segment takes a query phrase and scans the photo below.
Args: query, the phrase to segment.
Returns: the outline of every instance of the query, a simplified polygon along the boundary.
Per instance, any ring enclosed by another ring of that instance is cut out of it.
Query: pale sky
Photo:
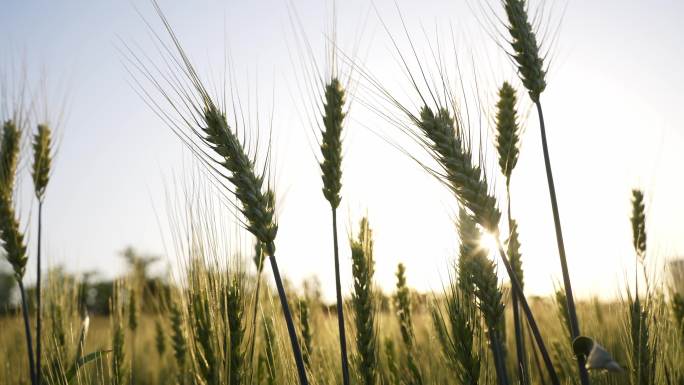
[[[680,113],[684,74],[684,28],[681,24],[684,4],[676,1],[586,1],[555,4],[550,13],[558,18],[565,11],[559,37],[551,48],[553,59],[542,99],[571,275],[577,296],[613,296],[634,269],[629,217],[631,189],[639,186],[646,192],[649,260],[661,262],[684,254],[683,217],[684,114]],[[192,156],[137,94],[123,63],[128,55],[119,51],[126,45],[159,60],[139,11],[157,33],[163,32],[149,1],[8,1],[0,15],[0,50],[5,73],[8,63],[26,63],[31,80],[46,75],[55,115],[63,104],[58,96],[67,92],[66,118],[59,129],[63,139],[45,203],[46,248],[51,265],[64,264],[72,271],[98,270],[107,278],[122,272],[124,262],[116,255],[127,245],[165,257],[169,266],[176,264],[168,231],[167,194],[178,197],[178,184],[191,184]],[[274,166],[279,211],[278,256],[281,271],[296,284],[309,275],[318,276],[329,299],[334,291],[329,205],[322,196],[315,144],[308,122],[301,113],[312,97],[299,91],[296,81],[306,60],[297,54],[287,0],[237,1],[159,1],[199,71],[210,82],[223,73],[223,54],[230,52],[243,99],[257,99],[264,131],[272,118]],[[393,140],[402,141],[400,130],[384,123],[359,103],[354,103],[345,130],[345,154],[340,226],[343,286],[348,293],[351,286],[351,256],[345,240],[365,212],[375,232],[376,280],[385,290],[392,290],[397,262],[406,263],[409,284],[421,290],[440,290],[457,249],[454,198],[412,161],[370,131],[370,127]],[[493,107],[496,88],[505,79],[520,87],[512,67],[477,20],[483,16],[462,0],[396,1],[419,53],[439,35],[441,44],[450,47],[453,35],[458,56],[468,62],[465,83],[472,83],[472,73],[477,74],[481,102]],[[521,154],[512,182],[513,215],[519,220],[527,292],[548,295],[561,275],[542,159],[536,113],[531,113],[525,123]],[[367,1],[355,0],[337,4],[338,43],[344,53],[360,46],[358,61],[390,90],[410,90],[387,34]],[[316,57],[322,62],[331,16],[329,0],[293,1]],[[393,0],[379,0],[374,3],[391,34],[405,46],[406,41]],[[491,142],[491,127],[483,127],[488,171],[500,198],[505,195]],[[20,202],[24,225],[35,212],[26,168]],[[34,276],[34,258],[30,258],[27,282]],[[524,109],[530,108],[527,95],[520,91]],[[236,231],[227,229],[226,239],[234,240]],[[359,90],[358,101],[368,99]]]

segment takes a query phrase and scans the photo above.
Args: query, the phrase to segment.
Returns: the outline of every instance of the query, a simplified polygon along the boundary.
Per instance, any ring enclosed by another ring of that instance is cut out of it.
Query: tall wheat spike
[[[338,328],[340,343],[341,365],[344,385],[349,385],[349,375],[343,300],[341,290],[337,228],[337,209],[341,200],[340,192],[342,171],[341,167],[342,155],[342,131],[345,114],[343,110],[345,102],[345,91],[338,79],[334,76],[325,88],[325,95],[323,122],[323,128],[321,132],[321,150],[323,159],[320,165],[323,183],[323,194],[330,204],[332,212],[332,222],[336,291],[336,306],[338,321]]]
[[[636,276],[634,298],[628,295],[630,332],[631,350],[631,376],[633,384],[644,385],[651,385],[655,383],[656,359],[653,341],[650,312],[654,306],[648,286],[642,303],[638,288],[638,276]],[[645,265],[646,249],[646,219],[644,197],[642,190],[634,189],[632,193],[632,213],[631,220],[633,240],[633,245],[637,258],[637,262],[641,264],[644,270],[645,279],[647,278]]]
[[[519,249],[520,245],[518,238],[517,225],[511,216],[511,198],[510,187],[512,172],[516,165],[519,156],[520,134],[516,107],[517,99],[515,90],[508,82],[504,82],[498,92],[499,99],[496,105],[496,146],[499,158],[499,164],[502,174],[506,177],[507,211],[509,233],[507,251],[513,269],[523,287],[522,261]],[[518,377],[523,385],[529,384],[530,380],[524,343],[523,329],[520,316],[518,294],[514,291],[511,296],[512,302],[517,361]]]
[[[28,260],[24,238],[19,228],[19,222],[15,211],[13,198],[15,181],[20,148],[21,131],[14,121],[8,120],[3,124],[2,139],[0,146],[0,234],[7,259],[14,271],[14,277],[18,283],[20,292],[29,364],[29,377],[33,385],[37,385],[37,379],[27,302],[26,293],[23,283],[23,278]]]
[[[41,285],[42,281],[41,274],[42,218],[44,196],[49,181],[52,159],[52,149],[51,130],[47,124],[39,124],[33,139],[33,146],[34,156],[32,168],[32,176],[35,195],[38,201],[38,223],[36,265],[37,266],[36,277],[36,383],[41,384],[42,365],[41,361],[42,357],[42,317],[41,294]]]
[[[568,303],[569,318],[571,323],[571,338],[576,338],[581,334],[578,320],[567,262],[558,206],[552,172],[547,142],[545,124],[540,100],[540,96],[546,87],[544,63],[539,51],[540,47],[533,29],[528,18],[527,5],[525,0],[502,0],[508,20],[507,28],[511,37],[510,43],[513,50],[513,57],[517,64],[519,76],[531,99],[536,105],[540,124],[540,128],[545,167],[559,254],[563,276],[563,281]],[[585,363],[586,357],[578,354],[577,359],[581,385],[588,385],[590,382]]]

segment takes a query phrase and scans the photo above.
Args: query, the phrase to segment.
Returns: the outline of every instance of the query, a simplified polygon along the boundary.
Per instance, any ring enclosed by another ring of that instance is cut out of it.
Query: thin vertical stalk
[[[513,291],[511,295],[512,299],[514,329],[516,345],[517,367],[519,382],[524,385],[530,384],[529,371],[527,363],[527,358],[525,350],[522,326],[521,322],[519,304],[519,300],[517,292]],[[506,184],[507,198],[507,210],[509,230],[512,234],[512,226],[510,184],[508,179]]]
[[[343,302],[341,290],[341,286],[339,260],[338,237],[337,232],[337,220],[336,209],[332,207],[332,224],[333,232],[334,254],[335,275],[336,285],[337,312],[339,333],[341,356],[341,362],[344,385],[349,385],[349,375],[347,353],[346,335],[343,308]]]
[[[23,283],[20,279],[17,279],[19,286],[22,304],[22,312],[24,323],[27,346],[29,365],[30,376],[32,385],[38,385],[36,382],[34,355],[30,324],[28,310],[28,308],[25,290]]]
[[[547,349],[544,343],[538,326],[535,320],[530,307],[526,299],[522,293],[522,287],[504,251],[500,241],[497,236],[498,247],[501,259],[508,274],[512,285],[513,291],[518,293],[520,298],[520,303],[527,319],[536,343],[538,346],[550,378],[553,385],[560,385],[560,382]]]
[[[298,372],[300,385],[308,385],[304,363],[297,337],[295,327],[292,318],[283,284],[275,257],[272,253],[269,258],[273,272],[276,285],[283,311],[294,356]]]
[[[580,335],[580,332],[568,268],[558,206],[551,167],[546,135],[545,124],[541,103],[538,99],[535,103],[537,109],[540,125],[541,136],[545,167],[551,203],[557,242],[563,277],[564,287],[566,294],[571,331],[571,337],[573,340]],[[585,363],[586,358],[582,355],[577,355],[577,361],[581,383],[584,385],[589,385],[589,378]]]
[[[36,381],[38,385],[41,384],[41,357],[42,353],[41,340],[41,321],[42,317],[41,313],[42,309],[41,304],[41,249],[42,227],[42,208],[43,204],[42,200],[39,200],[38,207],[38,222],[37,245],[37,250],[36,301],[37,304],[36,331]]]

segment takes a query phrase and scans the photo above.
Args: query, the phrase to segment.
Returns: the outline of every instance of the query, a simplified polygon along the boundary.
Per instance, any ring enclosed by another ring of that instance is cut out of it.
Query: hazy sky
[[[634,269],[629,218],[632,187],[644,188],[647,198],[649,260],[661,262],[684,253],[683,206],[684,122],[680,95],[684,85],[684,29],[681,25],[684,4],[676,1],[614,1],[575,1],[554,5],[549,13],[557,19],[565,11],[560,32],[551,49],[552,60],[547,90],[542,97],[571,275],[578,295],[612,296]],[[26,63],[31,79],[46,75],[54,115],[62,106],[61,94],[68,93],[61,145],[45,206],[46,246],[51,265],[62,264],[75,271],[98,270],[105,276],[114,276],[124,268],[118,253],[127,245],[167,257],[168,265],[176,265],[168,230],[167,196],[179,200],[179,186],[191,183],[192,158],[181,143],[135,92],[134,79],[125,69],[125,45],[161,64],[140,12],[156,32],[163,32],[149,1],[8,1],[0,15],[0,53],[5,74],[11,63]],[[298,53],[286,0],[242,1],[159,1],[200,72],[211,82],[222,75],[226,51],[234,63],[231,72],[239,81],[242,99],[258,101],[264,131],[272,120],[275,174],[280,228],[277,243],[281,271],[295,282],[317,274],[328,297],[334,291],[329,208],[322,195],[313,134],[303,114],[313,97],[300,91],[296,80],[307,60]],[[376,279],[384,289],[392,288],[397,262],[406,263],[409,283],[420,289],[441,289],[457,247],[454,199],[417,165],[370,131],[401,141],[399,130],[384,123],[361,103],[370,99],[361,84],[346,127],[340,235],[343,241],[367,212],[376,237]],[[477,73],[480,102],[493,107],[496,88],[505,79],[520,87],[513,68],[481,25],[482,13],[462,1],[400,1],[396,1],[419,53],[427,52],[427,43],[453,46],[464,63],[465,82],[472,85],[472,74]],[[513,215],[519,220],[527,291],[537,294],[548,294],[561,275],[544,172],[536,113],[530,113],[525,125],[521,154],[512,182]],[[338,2],[338,43],[345,53],[359,46],[358,62],[391,90],[410,90],[388,36],[368,2],[355,0]],[[329,0],[293,1],[316,57],[323,62],[331,17]],[[394,1],[374,2],[391,35],[407,46]],[[501,198],[504,194],[491,142],[491,127],[485,127],[487,169]],[[20,203],[26,225],[35,213],[26,167]],[[343,285],[349,291],[351,272],[348,246],[341,242]],[[529,110],[529,99],[521,92],[522,109]],[[227,230],[226,239],[235,240],[234,230]]]

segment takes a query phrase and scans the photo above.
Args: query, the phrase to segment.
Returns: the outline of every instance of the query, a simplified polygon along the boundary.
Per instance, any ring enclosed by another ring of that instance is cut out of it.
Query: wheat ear
[[[342,155],[342,140],[341,136],[345,114],[343,110],[345,102],[345,91],[337,78],[333,77],[325,88],[325,95],[323,122],[323,128],[321,132],[321,144],[322,160],[320,167],[322,172],[323,190],[324,197],[329,201],[332,212],[332,222],[336,293],[336,305],[340,345],[341,365],[344,385],[349,385],[349,375],[345,324],[340,276],[338,239],[337,232],[337,209],[341,200],[340,192],[342,171],[341,167]]]

